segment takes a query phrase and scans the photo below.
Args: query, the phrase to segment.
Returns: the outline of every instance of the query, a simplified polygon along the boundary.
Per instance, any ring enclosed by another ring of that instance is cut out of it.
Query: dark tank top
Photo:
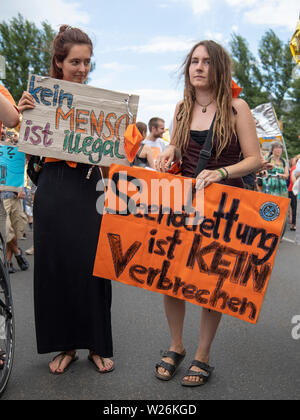
[[[208,133],[208,131],[197,131],[191,130],[189,143],[186,151],[182,153],[182,176],[189,177],[194,177],[195,172],[198,162],[200,152],[203,146]],[[216,158],[216,141],[214,141],[211,157],[205,169],[213,170],[236,164],[241,160],[241,151],[238,139],[234,133],[229,143],[218,158]],[[231,179],[220,181],[220,183],[236,187],[243,188],[244,184],[242,178],[238,178],[234,179]]]

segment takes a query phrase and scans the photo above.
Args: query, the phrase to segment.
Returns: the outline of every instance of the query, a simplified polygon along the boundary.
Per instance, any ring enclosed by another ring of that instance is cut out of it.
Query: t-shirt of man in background
[[[154,161],[156,160],[160,153],[161,153],[165,150],[167,146],[165,142],[162,138],[163,134],[165,130],[165,122],[163,119],[155,117],[155,118],[150,119],[148,126],[149,130],[149,134],[146,138],[142,143],[151,147]]]

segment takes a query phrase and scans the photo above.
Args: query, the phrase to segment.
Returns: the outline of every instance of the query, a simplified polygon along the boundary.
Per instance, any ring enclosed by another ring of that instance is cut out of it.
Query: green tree
[[[264,88],[271,96],[272,102],[279,118],[281,118],[284,112],[286,95],[291,87],[292,81],[292,73],[294,66],[289,42],[283,43],[271,29],[265,33],[261,41],[258,52],[261,63],[261,68],[262,80]]]
[[[42,29],[38,29],[36,25],[23,18],[19,13],[18,16],[11,19],[8,23],[3,20],[0,24],[0,55],[4,56],[6,60],[6,78],[3,82],[14,98],[16,102],[20,99],[23,91],[27,89],[28,74],[33,73],[41,75],[48,75],[49,71],[51,56],[51,47],[55,32],[47,22],[41,22]]]
[[[289,42],[283,43],[272,30],[268,30],[261,39],[259,46],[257,60],[249,49],[247,41],[239,35],[233,33],[230,45],[233,64],[234,79],[243,89],[241,97],[246,100],[250,107],[253,108],[263,103],[272,102],[278,117],[283,123],[283,134],[287,147],[290,156],[300,153],[300,140],[298,137],[300,134],[300,83],[299,79],[293,82],[292,72],[295,66],[290,49]]]
[[[234,80],[243,88],[243,90],[240,96],[242,98],[247,102],[250,108],[254,108],[259,105],[270,100],[268,92],[264,89],[263,82],[263,78],[256,59],[249,49],[247,41],[241,36],[237,34],[233,34],[230,44],[233,67]]]
[[[283,134],[286,142],[289,155],[292,157],[300,154],[300,98],[300,77],[292,82],[292,88],[290,92],[289,111],[285,111],[282,118],[283,124]]]

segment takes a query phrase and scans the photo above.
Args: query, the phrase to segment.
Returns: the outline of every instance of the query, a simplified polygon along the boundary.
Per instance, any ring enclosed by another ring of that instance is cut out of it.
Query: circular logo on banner
[[[263,204],[261,208],[260,209],[260,214],[263,219],[267,221],[274,221],[279,217],[280,213],[280,209],[278,205],[276,203],[272,202],[268,202],[264,204]]]

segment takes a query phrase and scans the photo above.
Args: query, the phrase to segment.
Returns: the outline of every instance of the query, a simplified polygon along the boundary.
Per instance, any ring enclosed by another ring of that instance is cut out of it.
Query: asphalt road
[[[33,257],[28,258],[31,265],[27,272],[17,272],[11,276],[16,320],[16,346],[14,366],[10,381],[2,400],[157,400],[218,400],[300,399],[300,341],[292,338],[292,318],[296,315],[300,315],[300,280],[299,271],[300,247],[292,242],[295,235],[288,231],[285,240],[281,243],[258,324],[254,326],[228,316],[224,316],[215,341],[211,357],[211,363],[216,369],[211,381],[205,387],[185,388],[180,385],[180,380],[193,357],[197,344],[201,309],[193,304],[188,304],[185,326],[184,340],[188,355],[175,378],[169,382],[160,382],[153,375],[155,363],[160,360],[160,350],[169,348],[169,334],[163,308],[163,299],[161,295],[113,282],[113,326],[115,371],[105,375],[98,374],[87,361],[87,351],[79,351],[80,358],[65,375],[56,376],[48,373],[48,362],[54,355],[38,355],[36,351],[33,305]],[[28,240],[19,242],[24,250],[32,244],[31,232]]]

